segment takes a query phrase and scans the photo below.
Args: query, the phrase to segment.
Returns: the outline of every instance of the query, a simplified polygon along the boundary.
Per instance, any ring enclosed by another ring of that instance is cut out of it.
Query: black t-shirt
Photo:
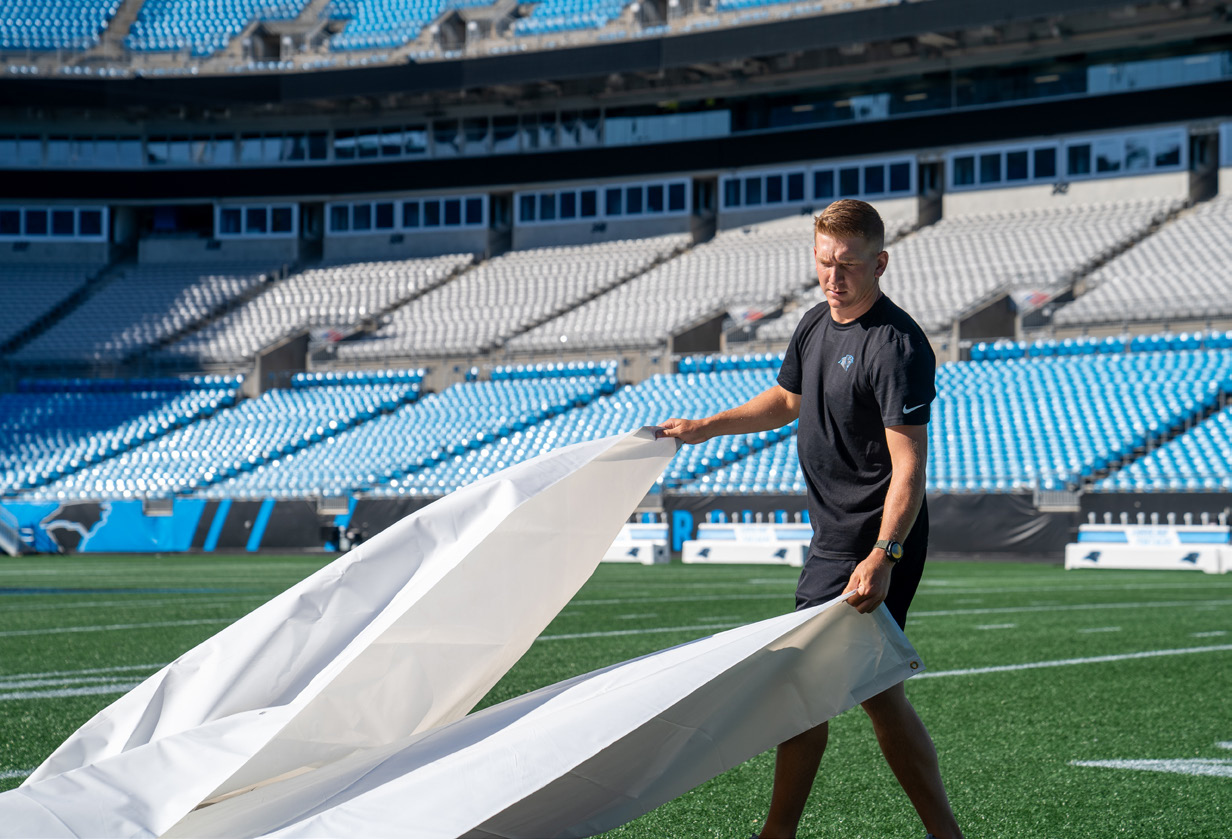
[[[891,472],[885,427],[928,424],[931,403],[935,397],[935,356],[925,335],[911,317],[883,294],[863,316],[848,324],[835,323],[826,300],[807,312],[790,340],[778,377],[780,387],[801,395],[798,441],[799,457],[807,486],[810,517],[814,532],[810,553],[823,558],[864,559],[877,539]],[[923,506],[911,533],[927,533],[927,511]],[[910,535],[903,544],[910,547]]]

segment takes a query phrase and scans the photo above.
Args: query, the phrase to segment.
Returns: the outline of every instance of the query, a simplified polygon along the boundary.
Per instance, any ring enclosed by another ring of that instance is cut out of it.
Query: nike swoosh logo
[[[922,404],[909,408],[904,405],[903,414],[905,415],[926,406],[929,403],[922,403]]]

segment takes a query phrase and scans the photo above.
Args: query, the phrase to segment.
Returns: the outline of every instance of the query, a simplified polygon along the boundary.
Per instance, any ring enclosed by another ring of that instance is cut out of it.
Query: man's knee
[[[809,748],[825,748],[828,736],[828,721],[823,723],[783,742],[781,745],[790,748],[804,747]]]
[[[903,683],[900,683],[864,701],[861,706],[871,719],[875,722],[881,719],[898,718],[905,713],[911,713],[913,709],[907,699]]]

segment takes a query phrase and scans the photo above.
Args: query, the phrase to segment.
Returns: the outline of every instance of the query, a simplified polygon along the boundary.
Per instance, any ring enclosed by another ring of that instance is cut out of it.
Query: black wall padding
[[[1183,515],[1187,512],[1192,513],[1195,525],[1200,523],[1200,513],[1209,513],[1211,523],[1217,523],[1219,513],[1227,513],[1232,517],[1232,492],[1195,492],[1189,493],[1167,492],[1146,493],[1086,493],[1081,498],[1082,522],[1086,523],[1088,513],[1096,512],[1097,523],[1103,523],[1104,512],[1112,513],[1114,523],[1119,523],[1119,515],[1123,512],[1127,513],[1131,524],[1136,523],[1136,514],[1140,512],[1149,517],[1152,512],[1158,513],[1160,522],[1166,522],[1167,513],[1175,513],[1178,524],[1183,522]]]
[[[295,500],[283,499],[275,504],[261,541],[260,550],[269,550],[313,548],[323,547],[320,535],[321,524],[327,521],[332,522],[333,517],[322,517],[317,513],[315,501]]]
[[[930,551],[949,553],[1006,553],[1061,556],[1067,543],[1075,540],[1081,518],[1079,513],[1042,513],[1036,509],[1030,494],[948,494],[928,496],[931,532],[930,537]]]

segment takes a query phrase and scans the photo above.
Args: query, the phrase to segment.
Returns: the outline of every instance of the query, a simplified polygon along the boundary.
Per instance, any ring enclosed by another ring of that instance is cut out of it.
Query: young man
[[[840,199],[815,218],[814,254],[818,278],[827,300],[806,313],[790,342],[775,386],[737,407],[704,419],[668,419],[661,434],[697,444],[718,435],[749,433],[779,427],[799,418],[798,444],[814,537],[796,592],[798,610],[853,591],[849,604],[866,614],[884,602],[901,627],[921,575],[927,547],[928,521],[924,498],[928,419],[934,394],[935,357],[921,328],[881,291],[879,281],[890,258],[884,249],[884,225],[874,207],[862,201]],[[863,702],[886,760],[934,839],[959,839],[962,835],[947,800],[931,738],[899,685]],[[827,723],[779,745],[771,804],[759,839],[788,839],[794,837],[828,739]]]

